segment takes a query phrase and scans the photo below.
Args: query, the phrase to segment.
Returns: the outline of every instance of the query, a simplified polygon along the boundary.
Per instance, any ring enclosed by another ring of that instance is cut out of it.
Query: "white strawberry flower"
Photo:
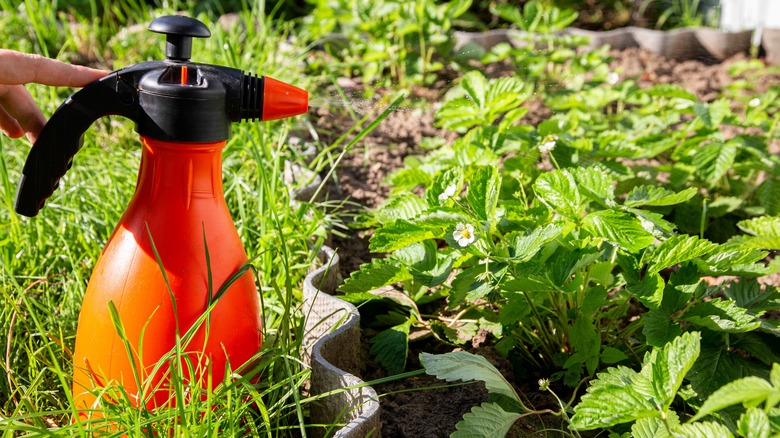
[[[619,80],[619,74],[615,72],[611,72],[609,73],[608,73],[605,79],[608,84],[613,85],[617,84]]]
[[[761,100],[758,98],[754,98],[749,101],[749,106],[754,108],[759,106],[761,104]]]
[[[450,184],[452,185],[447,186],[443,192],[438,196],[439,201],[445,201],[455,195],[457,188],[455,184]]]
[[[555,148],[558,137],[557,136],[553,134],[554,135],[549,135],[544,138],[544,142],[539,146],[539,150],[543,153],[552,151]]]
[[[453,233],[453,237],[461,247],[465,247],[474,242],[475,240],[474,227],[470,224],[458,223]]]

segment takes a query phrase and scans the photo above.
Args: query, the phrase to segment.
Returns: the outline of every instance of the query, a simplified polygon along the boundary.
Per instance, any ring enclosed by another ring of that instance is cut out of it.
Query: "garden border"
[[[314,424],[346,424],[342,428],[334,431],[332,437],[345,438],[381,437],[380,407],[376,391],[357,376],[361,368],[360,315],[354,305],[330,295],[341,282],[339,271],[339,255],[332,249],[324,245],[318,254],[323,264],[305,277],[303,288],[303,309],[305,317],[304,350],[304,361],[311,366],[311,395],[326,395],[313,405],[311,417]]]
[[[719,62],[741,52],[750,53],[753,30],[734,32],[727,32],[712,28],[685,28],[668,31],[664,31],[634,27],[626,27],[607,31],[591,31],[575,28],[569,28],[554,34],[560,36],[570,35],[589,37],[590,41],[584,48],[593,49],[609,44],[612,49],[623,49],[637,47],[677,60],[697,59]],[[508,43],[516,47],[525,47],[537,40],[539,34],[511,29],[500,29],[481,32],[472,32],[454,31],[455,49],[469,53],[469,45],[473,45],[473,50],[489,50],[499,43]],[[780,40],[777,45],[769,37],[766,29],[762,41],[762,45],[767,54],[767,61],[776,63],[780,62]]]

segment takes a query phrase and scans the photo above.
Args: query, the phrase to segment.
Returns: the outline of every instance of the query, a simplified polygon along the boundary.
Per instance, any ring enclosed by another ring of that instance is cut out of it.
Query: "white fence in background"
[[[780,29],[780,0],[721,0],[720,23],[720,28],[725,31],[734,32],[745,30],[754,29],[761,30],[765,28],[773,28]]]

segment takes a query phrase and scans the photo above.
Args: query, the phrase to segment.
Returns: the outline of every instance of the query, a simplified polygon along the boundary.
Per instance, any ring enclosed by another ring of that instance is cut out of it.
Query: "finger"
[[[106,75],[109,72],[70,64],[33,54],[27,54],[9,50],[0,50],[0,83],[12,85],[26,84],[31,82],[53,86],[68,86],[79,87],[84,86]]]
[[[7,136],[11,138],[18,138],[25,134],[24,132],[16,120],[12,117],[8,113],[1,105],[0,107],[0,128],[5,134]]]
[[[26,133],[30,141],[34,142],[46,122],[46,119],[27,90],[22,85],[15,85],[13,86],[5,86],[0,89],[0,105],[4,108],[8,115],[13,118],[24,133]]]

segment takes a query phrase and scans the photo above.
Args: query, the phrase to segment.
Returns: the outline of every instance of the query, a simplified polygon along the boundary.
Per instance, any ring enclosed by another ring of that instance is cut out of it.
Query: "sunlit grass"
[[[222,376],[214,376],[213,391],[180,380],[182,362],[166,357],[171,364],[171,381],[179,393],[190,393],[186,403],[150,411],[136,407],[126,395],[102,406],[102,416],[87,423],[73,422],[72,393],[72,352],[80,306],[92,268],[133,193],[140,156],[140,144],[131,122],[113,117],[98,121],[86,134],[84,144],[67,176],[36,219],[23,218],[12,211],[16,185],[30,145],[26,140],[0,139],[0,369],[0,428],[6,437],[19,434],[91,436],[93,432],[136,435],[253,436],[302,435],[307,408],[300,400],[300,387],[309,375],[300,360],[302,321],[299,297],[302,282],[329,227],[324,213],[314,203],[290,203],[289,187],[283,179],[284,159],[296,159],[294,151],[286,146],[287,131],[301,120],[237,124],[223,154],[226,199],[245,247],[256,270],[257,285],[263,296],[264,345],[252,365],[232,364],[237,369],[221,385]],[[195,42],[192,61],[232,66],[287,81],[305,89],[310,85],[300,71],[307,48],[288,39],[289,28],[265,16],[263,2],[242,3],[237,22],[223,28],[200,2],[166,2],[165,8],[149,9],[142,1],[109,2],[105,0],[81,2],[80,9],[54,9],[50,3],[30,0],[19,4],[3,0],[0,34],[9,48],[65,59],[87,59],[100,68],[117,68],[161,57],[165,39],[144,29],[150,18],[182,10],[206,23],[212,32],[212,38]],[[30,85],[29,90],[48,117],[72,90]],[[37,13],[35,20],[27,20],[29,10]],[[107,388],[114,394],[122,394],[122,388]]]

